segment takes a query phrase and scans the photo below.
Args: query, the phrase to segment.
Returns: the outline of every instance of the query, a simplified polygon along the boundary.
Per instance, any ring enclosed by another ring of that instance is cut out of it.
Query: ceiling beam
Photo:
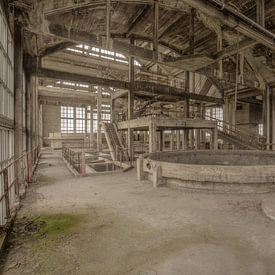
[[[39,54],[41,57],[49,55],[62,50],[68,47],[75,45],[75,43],[69,42],[62,42],[57,44],[53,46],[51,46],[46,48],[41,51],[40,52]]]
[[[40,77],[44,77],[61,80],[69,80],[79,82],[88,83],[100,86],[117,88],[121,89],[128,90],[130,86],[130,83],[126,81],[116,80],[97,77],[81,75],[74,73],[70,73],[59,71],[40,68],[35,74]],[[215,103],[219,104],[223,104],[223,99],[185,92],[184,89],[177,88],[166,85],[163,85],[151,82],[141,81],[135,81],[134,88],[135,91],[142,91],[158,95],[183,97],[181,99],[189,98],[193,100]]]
[[[254,21],[243,14],[237,11],[222,1],[218,0],[210,0],[206,1],[202,0],[181,0],[181,1],[202,12],[206,15],[213,18],[217,19],[224,24],[234,29],[244,35],[258,42],[259,43],[263,44],[273,50],[275,50],[275,35]]]
[[[208,16],[218,20],[222,23],[238,31],[242,34],[260,43],[265,45],[275,51],[275,35],[260,25],[243,14],[237,11],[222,1],[218,0],[173,0],[169,1],[161,0],[158,1],[159,5],[164,7],[178,10],[184,12],[187,10],[186,5],[194,8]],[[116,0],[116,2],[127,3],[153,4],[155,2],[151,0],[127,0]],[[100,0],[102,1],[84,2],[78,6],[86,7],[94,5],[106,5],[106,0]],[[67,8],[73,10],[79,7],[72,2]],[[50,13],[54,15],[54,12],[47,11],[49,12],[45,12],[46,18]]]
[[[49,23],[49,29],[50,33],[68,42],[79,44],[82,43],[97,47],[102,47],[102,42],[101,38],[94,34],[67,28],[67,27],[55,24]],[[145,49],[141,47],[129,44],[116,39],[112,39],[111,48],[115,51],[142,59],[151,61],[155,59],[156,53],[151,50]],[[238,47],[236,43],[218,52],[209,58],[205,58],[206,62],[200,65],[201,67],[205,67],[218,61],[226,57],[236,54]],[[169,56],[162,54],[161,53],[159,58],[160,62],[167,66],[172,67],[178,66],[169,61],[176,61],[177,59],[181,60],[183,58],[190,58],[190,56],[184,55],[180,57],[176,58],[172,58]],[[243,39],[239,44],[239,51],[244,50],[248,48],[257,44],[253,39]],[[170,47],[169,44],[165,46]]]
[[[229,56],[233,55],[237,53],[237,51],[242,51],[253,46],[257,44],[253,39],[245,39],[241,41],[240,40],[239,44],[235,44],[227,47],[222,50],[217,52],[214,56],[214,57],[216,60],[217,61]]]
[[[146,4],[143,8],[138,11],[134,19],[131,23],[129,27],[127,32],[127,36],[129,36],[133,30],[142,20],[149,10],[151,10],[151,6],[147,5]]]

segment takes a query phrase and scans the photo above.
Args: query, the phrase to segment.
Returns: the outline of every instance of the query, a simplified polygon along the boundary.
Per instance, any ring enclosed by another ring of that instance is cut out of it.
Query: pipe
[[[228,5],[224,3],[219,0],[208,0],[207,2],[211,5],[225,13],[227,13],[232,16],[239,21],[241,21],[245,24],[249,25],[258,31],[272,39],[274,42],[275,44],[275,35],[271,32],[266,29],[257,23],[253,20],[249,18],[241,13],[232,8]]]

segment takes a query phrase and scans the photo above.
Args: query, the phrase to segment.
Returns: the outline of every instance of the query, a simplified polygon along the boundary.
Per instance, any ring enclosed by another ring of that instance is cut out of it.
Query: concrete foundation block
[[[158,166],[153,169],[152,177],[153,187],[157,188],[158,186],[163,184],[162,177],[162,167],[160,166]]]
[[[144,180],[145,180],[145,173],[143,167],[144,159],[141,155],[137,160],[137,180],[141,181]]]

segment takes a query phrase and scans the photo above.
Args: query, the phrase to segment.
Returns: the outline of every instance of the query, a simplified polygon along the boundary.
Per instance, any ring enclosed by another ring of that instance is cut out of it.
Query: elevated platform
[[[172,130],[195,129],[216,129],[217,125],[218,124],[214,121],[209,120],[193,119],[190,118],[186,119],[176,119],[165,117],[143,117],[135,119],[116,123],[118,128],[120,130],[134,129],[139,130],[148,130],[149,127],[156,127],[156,130]]]
[[[216,121],[197,119],[185,118],[187,119],[181,118],[182,119],[171,118],[163,116],[152,116],[148,117],[143,117],[131,120],[116,123],[118,130],[122,131],[126,131],[129,129],[141,131],[149,131],[149,151],[150,153],[158,151],[157,146],[158,142],[157,132],[168,130],[175,130],[177,131],[182,130],[199,129],[203,129],[207,130],[212,133],[212,143],[213,149],[217,149],[218,139],[218,130]]]

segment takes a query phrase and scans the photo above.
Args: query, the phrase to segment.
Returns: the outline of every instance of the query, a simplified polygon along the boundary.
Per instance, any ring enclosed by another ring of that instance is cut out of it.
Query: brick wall
[[[60,106],[43,105],[43,138],[49,136],[49,133],[54,133],[59,132],[61,131],[60,126]],[[45,139],[44,142],[44,146],[48,146],[50,145]]]

